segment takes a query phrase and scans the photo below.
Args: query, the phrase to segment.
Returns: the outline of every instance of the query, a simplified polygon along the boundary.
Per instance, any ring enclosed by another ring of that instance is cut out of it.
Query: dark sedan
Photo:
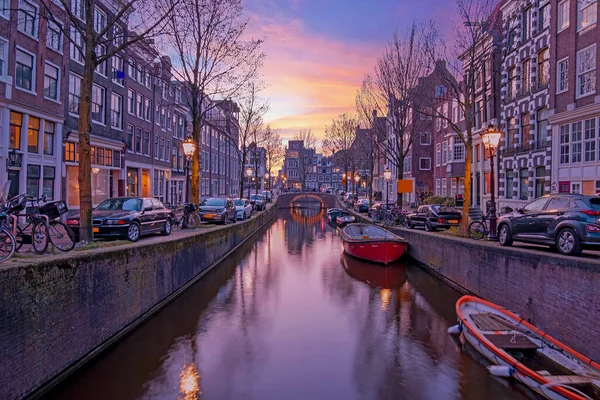
[[[584,248],[600,249],[600,197],[592,196],[564,194],[542,196],[530,203],[523,208],[501,216],[498,221],[498,235],[501,246],[509,246],[515,241],[547,245],[565,255],[579,255]]]
[[[416,212],[408,215],[406,225],[410,228],[417,227],[421,227],[428,231],[434,231],[438,229],[447,229],[453,226],[459,226],[462,218],[461,212],[453,207],[444,205],[420,205]]]
[[[207,198],[202,201],[199,208],[200,214],[203,220],[217,222],[223,224],[236,221],[236,213],[237,213],[235,205],[230,198]]]
[[[264,196],[259,194],[253,194],[255,195],[251,195],[249,199],[251,204],[253,205],[255,210],[260,211],[264,210],[266,207],[266,201]]]
[[[108,199],[99,204],[92,213],[94,238],[123,238],[135,242],[143,235],[154,233],[171,234],[172,222],[175,218],[173,211],[165,207],[160,200],[152,198],[122,197]],[[78,214],[67,219],[66,224],[74,231],[77,241],[79,241],[79,228],[80,218]]]
[[[369,210],[369,200],[367,199],[361,199],[356,202],[354,206],[355,210],[356,211],[360,213],[367,213]]]

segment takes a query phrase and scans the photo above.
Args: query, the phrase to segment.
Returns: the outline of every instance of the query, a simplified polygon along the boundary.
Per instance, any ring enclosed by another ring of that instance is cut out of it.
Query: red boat
[[[361,224],[349,224],[341,230],[340,235],[342,239],[345,252],[355,257],[378,263],[388,264],[401,258],[405,253],[409,243],[403,238],[375,225]]]

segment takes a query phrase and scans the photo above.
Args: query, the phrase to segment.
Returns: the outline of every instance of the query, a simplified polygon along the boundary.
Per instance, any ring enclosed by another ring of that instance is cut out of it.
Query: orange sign
[[[411,180],[398,180],[397,183],[397,193],[412,193],[413,191],[413,181]]]

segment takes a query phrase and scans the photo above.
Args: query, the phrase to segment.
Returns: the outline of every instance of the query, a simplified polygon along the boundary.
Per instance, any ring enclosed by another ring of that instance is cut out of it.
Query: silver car
[[[253,211],[253,208],[249,200],[245,199],[234,199],[233,201],[236,208],[236,219],[240,220],[244,220],[250,217]]]

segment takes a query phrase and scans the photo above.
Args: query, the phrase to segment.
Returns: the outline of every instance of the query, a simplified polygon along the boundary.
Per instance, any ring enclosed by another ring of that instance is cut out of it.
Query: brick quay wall
[[[0,267],[0,399],[7,399],[41,396],[45,389],[88,361],[95,355],[150,317],[234,249],[257,232],[278,213],[275,204],[266,211],[247,221],[218,228],[202,228],[197,231],[182,231],[173,236],[142,239],[138,243],[51,256],[30,264],[19,262]]]

